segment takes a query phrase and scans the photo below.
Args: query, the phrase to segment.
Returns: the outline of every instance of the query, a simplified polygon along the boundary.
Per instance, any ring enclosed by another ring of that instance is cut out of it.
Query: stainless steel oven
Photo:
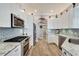
[[[27,43],[23,48],[23,52],[24,50],[23,54],[24,56],[28,55],[29,51],[29,43]]]
[[[28,55],[29,51],[29,38],[28,38],[24,40],[22,44],[22,50],[23,48],[22,52],[23,50],[23,56],[24,56]]]
[[[24,21],[20,18],[13,14],[11,14],[11,27],[24,27]]]

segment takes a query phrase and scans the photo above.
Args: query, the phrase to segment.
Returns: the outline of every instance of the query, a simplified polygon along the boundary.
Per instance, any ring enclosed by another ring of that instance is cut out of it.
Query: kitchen
[[[1,4],[0,2],[0,56],[30,56],[28,55],[33,56],[79,56],[78,50],[79,51],[78,47],[79,41],[78,43],[79,39],[79,23],[78,19],[79,9],[79,3],[33,3],[35,4],[31,3],[3,3]],[[55,51],[57,52],[54,52]]]

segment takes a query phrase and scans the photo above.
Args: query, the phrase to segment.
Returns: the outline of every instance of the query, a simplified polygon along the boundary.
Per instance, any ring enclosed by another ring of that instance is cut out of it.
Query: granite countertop
[[[14,49],[18,46],[20,45],[20,43],[8,42],[0,42],[0,56],[4,56],[5,55]]]
[[[63,44],[62,47],[63,48],[66,50],[74,56],[79,56],[79,45],[70,43],[68,42],[69,38],[69,35],[68,37]],[[75,38],[79,38],[77,37],[72,37]]]
[[[58,36],[63,36],[68,38],[79,39],[79,37],[78,36],[68,35],[62,34],[58,34]]]

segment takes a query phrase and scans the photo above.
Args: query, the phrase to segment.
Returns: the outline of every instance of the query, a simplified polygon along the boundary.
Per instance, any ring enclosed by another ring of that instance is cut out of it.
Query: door
[[[33,45],[37,44],[36,43],[36,25],[37,24],[33,23]]]

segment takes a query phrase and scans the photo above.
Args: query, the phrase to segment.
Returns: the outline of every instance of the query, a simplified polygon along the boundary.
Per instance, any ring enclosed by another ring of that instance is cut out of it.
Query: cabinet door
[[[60,17],[62,17],[61,22],[62,26],[61,24],[62,27],[60,28],[65,28],[65,23],[66,25],[65,18],[65,14],[64,14]]]
[[[59,22],[58,27],[59,25],[60,29],[64,28],[64,24],[65,20],[64,21],[64,16],[63,15],[59,17]]]
[[[49,19],[47,25],[48,23],[48,29],[53,29],[53,28],[52,24],[54,20],[53,19]]]
[[[50,35],[49,33],[48,38],[48,43],[55,43],[58,47],[58,36],[54,34]]]
[[[61,21],[60,20],[62,19],[58,18],[53,18],[55,19],[50,19],[48,22],[48,29],[60,29],[61,27]]]
[[[63,24],[63,28],[69,28],[69,24],[68,20],[69,22],[68,17],[68,13],[64,13],[62,21],[63,21],[62,24],[63,22],[62,26]]]
[[[59,22],[59,19],[57,17],[54,21],[54,25],[52,26],[56,29],[59,29],[59,24],[58,26]]]
[[[11,4],[10,7],[10,12],[14,14],[18,17],[20,17],[20,13],[19,15],[20,11],[19,13],[20,10],[18,4]]]
[[[0,4],[0,27],[11,27],[11,16],[10,9],[10,5],[8,4]]]
[[[73,28],[79,28],[79,6],[78,6],[74,8],[73,11],[74,14],[73,19]]]
[[[69,10],[68,15],[68,23],[69,21],[68,25],[69,23],[69,28],[73,28],[73,24],[74,16],[73,8]]]
[[[70,21],[69,16],[70,18],[70,13],[68,13],[71,11],[68,11],[67,13],[66,11],[65,17],[65,21],[64,21],[66,28],[70,28]]]
[[[24,11],[23,13],[19,7],[19,4],[11,4],[10,7],[11,13],[15,14],[15,15],[23,20],[26,19],[26,16]]]
[[[11,52],[6,55],[7,56],[21,56],[21,46],[19,46],[17,47],[11,51]]]
[[[63,25],[62,23],[64,22],[62,20],[59,16],[59,18],[57,18],[57,24],[56,22],[57,26],[57,29],[61,29]]]
[[[53,30],[54,29],[59,29],[59,24],[58,26],[59,22],[59,19],[57,18],[55,18],[52,23]]]
[[[60,25],[62,29],[64,28],[68,28],[68,13],[65,12],[61,15],[60,20]]]

